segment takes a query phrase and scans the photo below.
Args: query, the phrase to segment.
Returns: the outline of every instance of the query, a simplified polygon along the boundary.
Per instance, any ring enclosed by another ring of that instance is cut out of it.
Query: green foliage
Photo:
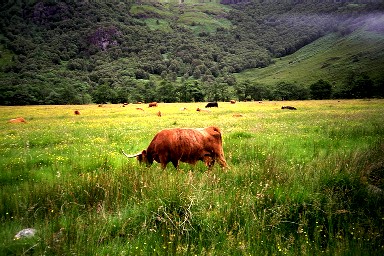
[[[310,91],[312,99],[320,99],[318,100],[326,99],[330,99],[332,94],[332,85],[328,82],[321,79],[318,81],[310,85]]]
[[[204,94],[202,90],[201,85],[198,81],[193,81],[187,80],[182,83],[182,84],[179,91],[180,97],[181,102],[200,102],[204,101]]]
[[[278,82],[294,82],[308,87],[321,79],[328,82],[332,85],[333,94],[332,97],[351,98],[356,97],[349,93],[339,93],[339,91],[350,90],[348,83],[357,77],[364,74],[370,78],[368,79],[373,81],[373,92],[370,97],[381,97],[383,75],[382,71],[384,67],[382,62],[384,49],[384,39],[383,34],[367,27],[375,27],[368,24],[364,27],[354,31],[347,36],[342,37],[338,34],[331,34],[323,37],[308,45],[291,55],[276,60],[274,64],[262,69],[253,69],[236,75],[237,82],[241,82],[247,80],[257,83],[261,83],[271,87]],[[371,17],[367,16],[366,20],[374,19],[380,24],[383,20],[379,17]]]
[[[356,64],[370,68],[366,72],[376,89],[381,78],[380,67],[382,41],[380,35],[381,18],[376,19],[375,13],[366,14],[383,7],[372,4],[353,6],[346,4],[275,4],[253,2],[236,5],[223,5],[212,2],[201,4],[155,3],[136,4],[132,3],[54,2],[40,2],[32,1],[25,4],[18,2],[5,4],[1,10],[0,45],[1,52],[0,73],[1,105],[34,104],[70,104],[81,102],[98,101],[120,102],[126,99],[150,98],[161,102],[161,97],[141,95],[139,83],[151,82],[149,91],[154,92],[165,83],[180,87],[184,80],[195,80],[202,83],[202,99],[226,100],[231,97],[256,99],[280,97],[269,94],[277,82],[296,83],[306,87],[322,78],[321,72],[327,71],[332,78],[341,57],[333,56],[322,61],[322,67],[310,69],[319,74],[315,79],[303,82],[299,80],[306,76],[301,74],[307,67],[291,72],[290,75],[299,74],[299,79],[290,77],[267,83],[261,80],[256,81],[257,86],[248,90],[247,95],[233,95],[236,80],[233,74],[256,68],[261,70],[275,63],[277,58],[291,54],[318,39],[333,33],[352,41],[356,34],[369,35],[367,51],[352,54],[342,51],[350,59],[343,73],[352,72]],[[106,84],[116,92],[107,99],[100,99],[100,92]],[[86,84],[87,89],[70,93],[71,84]],[[337,81],[327,80],[334,84],[346,79],[341,76],[335,76]],[[352,94],[358,97],[376,97],[377,93],[364,95]],[[179,101],[179,95],[171,100]],[[356,46],[351,49],[362,49]]]
[[[240,101],[247,100],[253,100],[260,101],[264,99],[271,99],[273,98],[271,90],[263,84],[253,83],[248,80],[243,81],[245,82],[238,83],[235,87],[236,92],[237,96]],[[278,99],[278,96],[274,97]]]
[[[101,104],[110,102],[113,103],[118,103],[114,100],[117,96],[115,90],[111,89],[109,85],[105,84],[103,85],[98,87],[97,90],[94,91],[93,98],[95,101],[95,103],[101,103]]]
[[[335,97],[344,98],[363,98],[382,97],[383,94],[379,88],[380,86],[379,84],[375,85],[372,79],[365,73],[357,74],[351,73],[344,82],[337,92]]]
[[[280,82],[278,83],[277,83],[274,89],[274,97],[279,100],[301,100],[308,99],[308,97],[309,93],[307,88],[293,83]]]

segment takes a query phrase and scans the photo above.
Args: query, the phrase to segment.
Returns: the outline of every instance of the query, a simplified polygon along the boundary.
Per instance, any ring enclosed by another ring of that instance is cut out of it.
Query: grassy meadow
[[[204,107],[205,103],[160,103],[157,108],[149,108],[145,105],[108,105],[0,107],[0,255],[234,255],[378,255],[384,253],[384,128],[384,100],[331,100],[327,101],[257,102],[219,103],[219,108],[210,109],[209,113],[195,112],[196,107]],[[182,163],[177,171],[170,163],[163,172],[157,162],[149,168],[139,165],[135,159],[127,159],[119,152],[135,153],[147,147],[155,134],[163,128],[182,127],[206,127],[214,124],[222,129],[225,157],[230,168],[223,171],[217,164],[210,172],[201,162],[194,166]],[[37,228],[37,235],[31,238],[13,239],[18,230],[29,227]],[[28,123],[11,124],[8,119],[24,116]],[[280,109],[283,104],[297,107],[296,111]],[[82,115],[74,115],[74,110],[79,110]],[[160,110],[162,117],[156,115]],[[144,111],[135,109],[140,106]]]

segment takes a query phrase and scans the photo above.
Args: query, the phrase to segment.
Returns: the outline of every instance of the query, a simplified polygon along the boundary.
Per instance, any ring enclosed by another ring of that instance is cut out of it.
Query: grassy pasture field
[[[310,254],[339,255],[376,255],[384,253],[384,128],[384,100],[330,100],[326,101],[255,102],[219,103],[219,108],[212,108],[209,113],[198,113],[196,107],[204,108],[205,103],[160,103],[157,108],[134,104],[123,105],[39,106],[0,107],[0,255],[149,255],[306,255]],[[139,165],[135,159],[127,159],[119,152],[136,153],[147,147],[155,134],[161,129],[176,127],[206,127],[213,125],[221,127],[225,157],[230,168],[224,171],[217,165],[209,172],[202,162],[194,166],[182,163],[177,171],[170,163],[163,172],[157,162],[149,168]],[[37,233],[33,238],[13,239],[18,230],[29,227],[37,228]],[[28,123],[11,124],[8,119],[24,116]],[[283,105],[295,106],[297,110],[282,110]],[[81,115],[74,115],[74,110],[79,110]],[[160,110],[162,117],[156,115]],[[135,109],[140,106],[144,111]]]

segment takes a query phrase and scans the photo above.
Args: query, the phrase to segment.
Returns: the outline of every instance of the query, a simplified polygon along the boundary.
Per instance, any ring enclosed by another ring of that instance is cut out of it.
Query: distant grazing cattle
[[[103,107],[103,104],[99,104],[98,107]]]
[[[22,117],[17,117],[19,118],[11,119],[7,122],[12,123],[26,123],[26,120]]]
[[[237,102],[234,100],[230,100],[230,101],[231,104],[235,104]]]
[[[241,114],[233,114],[233,117],[243,117],[243,115]]]
[[[164,129],[157,133],[146,150],[133,155],[127,155],[122,149],[122,153],[128,158],[135,157],[141,163],[145,163],[148,167],[155,161],[161,164],[162,169],[165,169],[168,163],[171,162],[175,168],[178,168],[179,161],[194,165],[199,160],[203,161],[208,168],[211,169],[217,160],[222,168],[227,167],[222,146],[222,137],[220,129],[212,126],[212,127],[192,129],[193,128],[182,128]]]
[[[158,103],[156,102],[151,102],[150,104],[149,102],[149,107],[157,107]]]
[[[160,111],[158,111],[157,116],[161,117],[162,115]]]
[[[80,115],[80,111],[79,110],[75,110],[74,113],[76,115]]]
[[[218,107],[218,103],[216,102],[209,102],[205,107],[205,108]]]
[[[196,111],[201,112],[210,112],[210,110],[208,110],[197,108]]]
[[[290,106],[282,106],[281,109],[285,109],[294,110],[298,110],[294,107]]]
[[[139,101],[135,104],[141,104],[143,103]]]
[[[144,111],[144,109],[140,108],[136,108],[136,110]]]
[[[181,109],[180,107],[180,111],[184,111],[188,109],[186,107],[182,107]]]

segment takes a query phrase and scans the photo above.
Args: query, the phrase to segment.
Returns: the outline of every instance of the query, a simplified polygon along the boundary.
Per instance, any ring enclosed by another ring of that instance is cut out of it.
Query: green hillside
[[[230,29],[232,24],[226,17],[231,8],[229,6],[212,3],[203,3],[205,4],[172,5],[163,4],[153,5],[133,5],[130,10],[131,15],[140,19],[145,22],[148,27],[152,30],[158,30],[167,32],[171,32],[173,30],[171,27],[176,24],[185,29],[190,30],[197,35],[202,32],[207,33],[215,33],[217,29]]]
[[[320,79],[326,80],[334,84],[341,84],[352,73],[367,73],[374,79],[382,79],[384,67],[384,33],[377,31],[372,31],[366,26],[348,35],[344,36],[335,33],[327,35],[304,47],[291,55],[277,59],[275,59],[275,63],[265,68],[248,70],[236,75],[239,81],[248,79],[249,80],[268,85],[273,85],[280,81],[284,81],[306,85],[312,84]],[[376,21],[384,26],[384,16],[378,18]]]
[[[197,3],[152,2],[137,4],[130,2],[90,2],[86,1],[50,2],[30,1],[26,3],[8,2],[0,5],[0,105],[118,103],[143,101],[176,102],[211,101],[277,99],[302,99],[315,98],[309,87],[321,78],[333,84],[335,93],[328,93],[327,97],[357,98],[383,97],[382,53],[383,49],[383,6],[379,4],[317,3],[258,3],[254,2],[237,4]],[[368,93],[362,93],[369,87]]]

